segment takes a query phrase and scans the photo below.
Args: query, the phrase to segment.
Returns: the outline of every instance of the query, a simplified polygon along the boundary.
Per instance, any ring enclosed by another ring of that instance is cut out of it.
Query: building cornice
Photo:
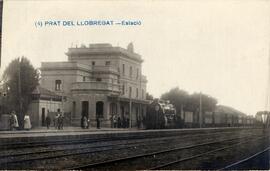
[[[70,48],[69,47],[68,52],[64,53],[69,57],[73,57],[72,58],[76,57],[79,58],[82,56],[82,58],[86,59],[88,55],[118,55],[125,56],[125,57],[138,62],[142,63],[144,61],[140,58],[142,57],[138,54],[133,52],[129,52],[129,51],[123,48],[119,47],[105,47],[91,48],[84,47],[80,48]]]

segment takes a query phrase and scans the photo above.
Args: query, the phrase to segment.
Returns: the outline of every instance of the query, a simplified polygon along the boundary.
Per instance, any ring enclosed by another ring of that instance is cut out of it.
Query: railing
[[[41,69],[63,69],[78,68],[89,70],[91,69],[91,67],[87,65],[82,64],[77,62],[42,62],[41,65]]]
[[[106,71],[114,72],[118,73],[118,69],[115,67],[111,65],[107,65],[109,66],[92,66],[93,71],[96,72],[94,71],[101,72],[105,72],[103,71],[107,72]]]
[[[114,84],[106,82],[88,81],[90,82],[77,82],[72,84],[72,90],[103,90],[107,91],[120,92],[120,85],[118,84]]]

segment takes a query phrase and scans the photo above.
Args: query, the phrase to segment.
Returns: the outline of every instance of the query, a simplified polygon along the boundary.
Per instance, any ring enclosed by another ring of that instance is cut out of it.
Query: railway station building
[[[134,52],[133,45],[131,42],[127,48],[115,47],[110,44],[90,44],[88,47],[84,45],[80,47],[69,48],[66,54],[68,58],[67,61],[59,62],[42,62],[41,67],[41,84],[42,88],[46,89],[55,94],[61,97],[61,106],[57,109],[71,117],[70,118],[70,124],[73,126],[80,126],[82,117],[85,116],[90,119],[90,126],[96,126],[96,119],[99,118],[102,127],[111,127],[112,123],[112,118],[114,115],[118,118],[123,119],[123,118],[128,119],[132,127],[139,126],[146,112],[146,105],[149,103],[146,99],[146,89],[147,79],[142,73],[142,66],[143,60],[141,56]],[[43,111],[42,117],[43,116],[47,116],[47,111],[57,110],[48,108],[42,107],[45,109],[39,109],[39,113]],[[43,122],[43,117],[38,122]]]

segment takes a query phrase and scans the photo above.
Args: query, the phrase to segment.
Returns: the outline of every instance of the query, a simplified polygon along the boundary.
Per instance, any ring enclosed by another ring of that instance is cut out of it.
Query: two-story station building
[[[146,106],[148,102],[146,99],[146,77],[142,73],[142,59],[140,55],[134,52],[132,43],[130,43],[127,48],[114,47],[110,44],[91,44],[87,47],[83,45],[81,47],[69,48],[66,54],[69,59],[65,62],[42,62],[41,67],[41,87],[48,90],[53,93],[62,98],[61,102],[58,102],[57,107],[53,109],[48,105],[39,105],[38,123],[42,123],[49,112],[56,112],[56,110],[69,114],[71,125],[76,126],[80,126],[81,118],[85,116],[90,119],[90,125],[95,127],[97,118],[100,118],[101,126],[106,127],[111,127],[112,117],[114,115],[121,119],[128,119],[132,126],[138,126],[146,112]]]

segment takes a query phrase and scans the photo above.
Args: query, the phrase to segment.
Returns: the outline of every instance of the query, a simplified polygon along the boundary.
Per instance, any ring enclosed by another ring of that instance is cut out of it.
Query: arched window
[[[56,91],[60,91],[62,88],[62,84],[61,80],[55,80],[55,89]]]

